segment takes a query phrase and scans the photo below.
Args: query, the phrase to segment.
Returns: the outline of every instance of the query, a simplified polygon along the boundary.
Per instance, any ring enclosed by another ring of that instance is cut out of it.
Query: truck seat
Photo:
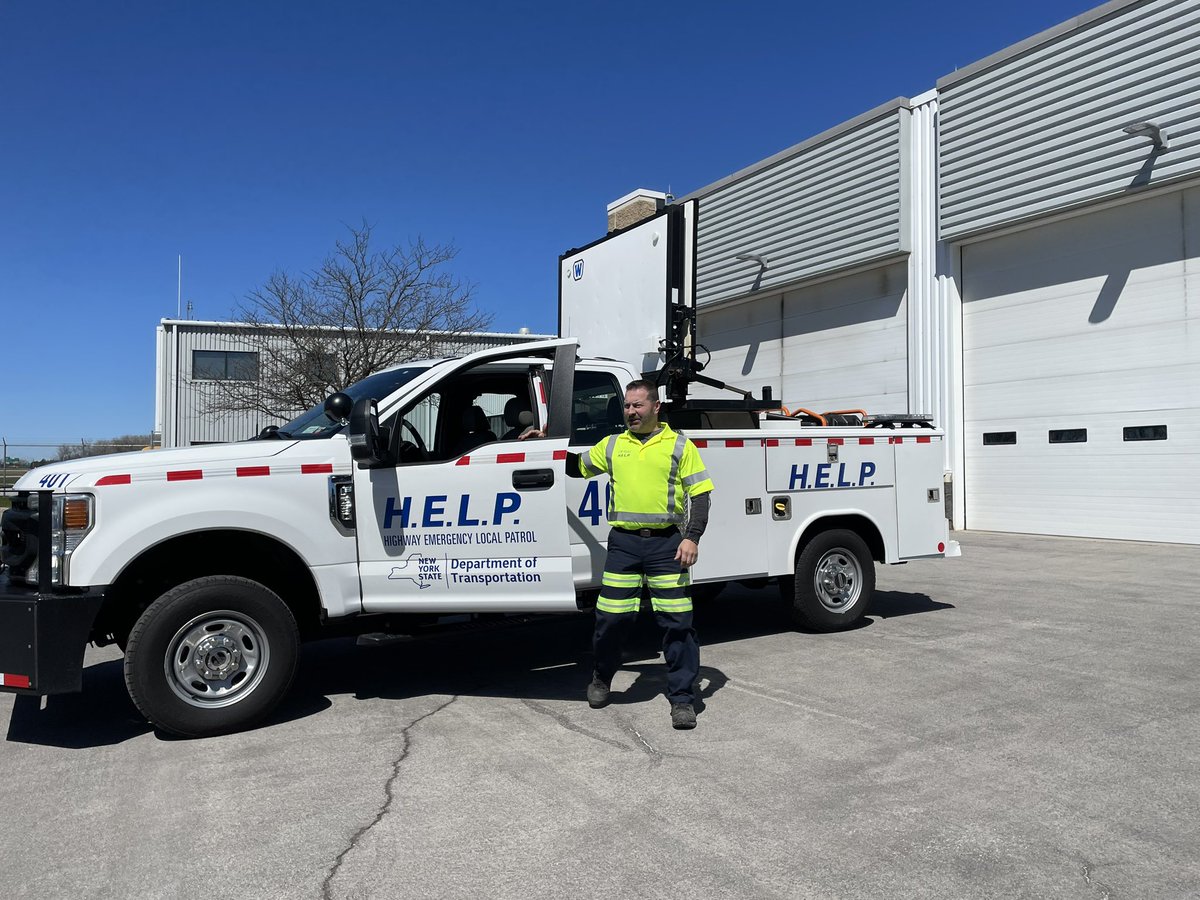
[[[452,456],[460,456],[481,445],[498,440],[496,436],[490,429],[488,417],[479,405],[473,405],[465,410],[462,418],[463,434],[456,443],[451,453]]]

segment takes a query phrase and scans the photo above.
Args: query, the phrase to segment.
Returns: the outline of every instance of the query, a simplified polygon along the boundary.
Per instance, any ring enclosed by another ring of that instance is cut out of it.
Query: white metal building
[[[742,386],[770,385],[785,404],[820,410],[864,407],[871,412],[931,413],[948,432],[946,470],[955,527],[1200,544],[1200,137],[1200,0],[1116,0],[943,78],[924,96],[897,99],[680,199],[698,201],[696,288],[699,339],[713,354],[706,374]]]
[[[259,412],[212,412],[208,404],[219,381],[231,379],[257,382],[259,378],[257,344],[247,338],[270,333],[270,329],[240,323],[163,319],[156,330],[156,375],[155,426],[164,448],[244,440],[257,434],[266,425],[283,423],[304,410],[280,410],[278,418],[267,420]],[[514,343],[545,339],[546,335],[491,333],[483,332],[430,340],[430,356],[453,355]],[[489,414],[501,415],[502,410],[484,409]]]

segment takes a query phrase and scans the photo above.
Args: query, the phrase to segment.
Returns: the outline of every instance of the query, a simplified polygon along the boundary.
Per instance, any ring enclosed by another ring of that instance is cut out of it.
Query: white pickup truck
[[[582,450],[621,427],[623,385],[642,374],[620,361],[578,359],[575,338],[485,350],[463,358],[415,362],[371,376],[266,436],[240,443],[106,456],[47,465],[25,475],[2,522],[4,578],[0,580],[0,689],[34,695],[79,691],[84,645],[115,643],[123,649],[127,686],[138,709],[157,726],[182,735],[199,736],[243,728],[272,710],[293,681],[300,640],[332,633],[411,630],[450,615],[586,610],[599,585],[606,545],[606,479],[566,478],[567,449]],[[692,578],[696,584],[777,579],[797,620],[819,629],[845,627],[864,615],[874,587],[873,563],[955,555],[942,505],[943,433],[933,428],[812,425],[780,413],[748,410],[695,414],[683,408],[666,416],[697,444],[715,484],[710,522]],[[547,438],[521,441],[516,436],[531,423],[545,427]]]

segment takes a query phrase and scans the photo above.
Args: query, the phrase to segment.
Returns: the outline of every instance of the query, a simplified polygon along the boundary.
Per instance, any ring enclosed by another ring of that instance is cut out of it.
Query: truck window
[[[425,367],[412,366],[387,370],[372,375],[344,389],[354,402],[365,396],[382,400],[425,371]],[[322,402],[279,428],[278,436],[283,438],[302,439],[326,438],[342,430],[342,423],[331,421],[324,413],[324,405]]]
[[[590,446],[609,435],[620,431],[624,428],[623,405],[624,393],[616,378],[609,373],[576,371],[573,395],[573,414],[571,444]]]
[[[392,430],[393,447],[401,464],[420,462],[443,462],[467,455],[477,448],[500,440],[513,440],[534,421],[530,374],[527,367],[511,368],[504,370],[474,369],[459,373],[445,380],[385,422]]]
[[[398,454],[402,462],[420,461],[422,457],[419,451],[424,450],[428,455],[436,446],[436,441],[439,411],[442,407],[441,391],[432,391],[424,396],[401,416],[399,433],[394,436],[399,441]]]

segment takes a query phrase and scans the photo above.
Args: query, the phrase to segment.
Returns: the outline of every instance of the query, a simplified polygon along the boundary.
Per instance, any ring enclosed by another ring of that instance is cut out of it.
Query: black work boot
[[[671,719],[673,728],[679,730],[692,729],[696,727],[697,721],[695,712],[691,703],[673,703],[671,707]]]
[[[596,709],[604,707],[609,702],[610,689],[609,685],[602,680],[598,674],[593,674],[593,677],[586,690],[587,699],[590,707]]]

